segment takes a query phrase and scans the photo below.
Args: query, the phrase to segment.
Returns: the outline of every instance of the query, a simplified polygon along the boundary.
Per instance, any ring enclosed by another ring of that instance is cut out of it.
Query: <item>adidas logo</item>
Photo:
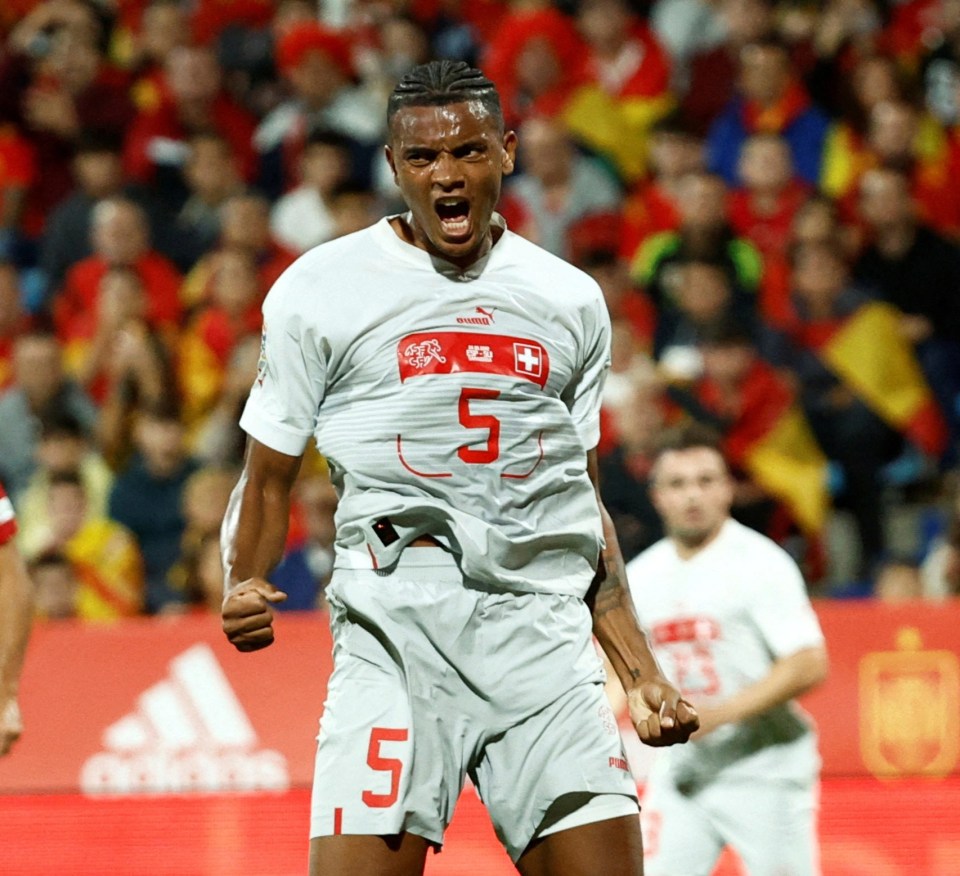
[[[140,694],[135,710],[106,728],[102,737],[103,750],[89,757],[81,768],[80,787],[87,794],[114,794],[286,790],[290,783],[285,757],[278,751],[258,748],[257,734],[209,645],[199,643],[171,660],[167,677]]]

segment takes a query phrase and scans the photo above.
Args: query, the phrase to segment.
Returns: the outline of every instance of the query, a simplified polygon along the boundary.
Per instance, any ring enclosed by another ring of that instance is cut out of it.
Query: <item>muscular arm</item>
[[[17,700],[20,676],[32,622],[34,609],[33,588],[20,553],[12,542],[0,546],[0,756],[5,755],[22,731]]]
[[[225,578],[223,610],[223,626],[229,640],[240,650],[255,650],[269,645],[273,640],[271,603],[282,601],[286,596],[266,582],[266,575],[282,558],[289,520],[290,492],[298,473],[302,457],[289,456],[273,450],[250,437],[242,473],[230,499],[221,531],[221,549]]]
[[[809,647],[778,659],[766,676],[741,690],[720,705],[701,710],[702,725],[700,735],[704,735],[722,724],[741,722],[750,719],[805,693],[822,683],[826,679],[828,666],[826,650],[822,647]]]
[[[605,542],[596,577],[588,597],[592,613],[594,634],[611,663],[627,695],[632,718],[642,739],[651,744],[662,745],[684,740],[698,727],[696,713],[685,701],[681,701],[679,693],[664,677],[641,628],[628,589],[624,563],[612,521],[600,498],[596,450],[588,452],[588,472],[596,491],[603,527]]]

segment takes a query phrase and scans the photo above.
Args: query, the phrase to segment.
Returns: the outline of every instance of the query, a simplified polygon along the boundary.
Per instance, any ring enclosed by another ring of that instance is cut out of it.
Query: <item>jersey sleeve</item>
[[[807,595],[803,579],[798,567],[788,555],[779,549],[762,558],[763,573],[755,577],[755,587],[750,602],[749,613],[771,652],[777,658],[785,657],[805,648],[821,646],[825,641],[818,620]]]
[[[294,456],[302,454],[314,431],[317,414],[325,394],[327,367],[318,327],[310,324],[301,302],[308,292],[296,284],[296,277],[289,272],[280,279],[267,296],[263,306],[264,319],[257,376],[240,419],[240,426],[254,439],[279,452]]]
[[[565,391],[563,397],[584,447],[589,450],[597,446],[600,436],[600,411],[603,387],[610,364],[610,343],[611,335],[610,322],[604,301],[598,289],[597,294],[590,307],[584,307],[582,325],[582,348],[584,352],[581,368]]]
[[[12,540],[17,532],[17,523],[13,507],[2,486],[0,486],[0,545],[6,544]]]

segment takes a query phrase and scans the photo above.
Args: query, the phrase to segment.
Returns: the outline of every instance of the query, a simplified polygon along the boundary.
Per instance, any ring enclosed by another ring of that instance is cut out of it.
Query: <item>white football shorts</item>
[[[311,809],[311,837],[339,834],[386,835],[409,831],[440,846],[467,774],[471,778],[509,855],[516,861],[534,838],[580,824],[638,813],[636,786],[629,772],[615,719],[603,691],[604,669],[592,640],[590,612],[582,599],[567,595],[506,592],[463,579],[451,554],[439,547],[406,548],[397,565],[385,570],[337,568],[327,592],[334,643],[334,667],[320,724]]]

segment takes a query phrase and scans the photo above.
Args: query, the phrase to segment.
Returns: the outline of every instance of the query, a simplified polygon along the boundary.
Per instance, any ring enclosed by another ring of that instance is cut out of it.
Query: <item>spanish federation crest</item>
[[[956,655],[946,650],[922,650],[922,640],[918,629],[906,626],[897,632],[897,650],[867,654],[861,660],[859,673],[861,754],[866,768],[877,777],[924,776],[943,776],[955,769],[960,751],[960,729],[956,720],[960,711],[960,671]]]

